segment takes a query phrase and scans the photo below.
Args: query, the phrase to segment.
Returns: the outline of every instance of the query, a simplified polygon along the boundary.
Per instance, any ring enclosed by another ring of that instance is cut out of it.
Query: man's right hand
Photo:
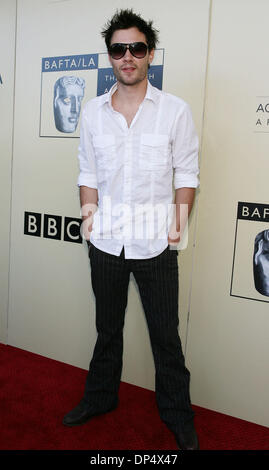
[[[88,242],[90,239],[90,233],[92,230],[92,217],[90,214],[89,217],[82,216],[82,234],[83,238],[85,238]]]
[[[92,226],[93,222],[94,214],[97,210],[98,206],[97,204],[98,200],[98,193],[96,188],[90,188],[86,186],[80,186],[80,196],[81,210],[82,222],[81,233],[82,237],[89,241],[90,237],[90,233],[92,230]]]

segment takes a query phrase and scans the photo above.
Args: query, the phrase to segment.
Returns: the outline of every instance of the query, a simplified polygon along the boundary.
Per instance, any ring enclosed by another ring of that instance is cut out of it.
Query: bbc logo
[[[24,234],[32,236],[48,238],[48,239],[61,240],[76,243],[82,243],[82,239],[80,231],[82,220],[78,218],[63,217],[58,215],[44,214],[32,212],[25,212],[24,219]]]

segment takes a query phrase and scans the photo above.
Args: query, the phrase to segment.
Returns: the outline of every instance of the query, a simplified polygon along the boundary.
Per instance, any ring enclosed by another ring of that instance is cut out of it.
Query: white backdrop
[[[269,408],[268,404],[269,376],[268,364],[269,352],[269,297],[258,293],[254,286],[253,271],[254,235],[269,227],[269,221],[237,220],[238,201],[264,205],[269,203],[268,180],[269,162],[268,158],[269,138],[269,126],[256,126],[258,105],[260,101],[264,104],[269,102],[268,60],[266,62],[266,25],[269,12],[268,1],[236,0],[213,0],[206,94],[206,106],[201,168],[201,189],[199,201],[194,269],[192,281],[191,310],[187,354],[189,364],[192,371],[192,395],[194,403],[268,426],[269,422]]]
[[[76,184],[78,173],[77,152],[79,140],[75,138],[60,138],[59,133],[54,137],[40,137],[40,108],[41,94],[45,95],[42,105],[42,113],[47,109],[46,121],[52,108],[52,93],[50,105],[46,104],[45,87],[52,89],[53,79],[41,73],[41,58],[101,53],[107,52],[100,30],[118,7],[131,7],[133,2],[124,2],[103,0],[97,4],[84,0],[57,2],[41,0],[19,0],[17,33],[15,130],[12,190],[12,210],[10,274],[10,301],[8,319],[8,342],[13,345],[87,369],[96,339],[95,318],[95,304],[90,279],[90,271],[86,245],[63,241],[63,232],[59,240],[42,236],[45,225],[45,215],[58,217],[58,222],[64,224],[65,217],[78,218],[80,214],[78,191]],[[171,0],[167,3],[156,6],[156,2],[137,0],[135,9],[146,18],[151,19],[160,31],[160,48],[165,48],[164,63],[163,89],[180,96],[191,104],[198,133],[201,134],[208,31],[209,1]],[[153,389],[154,385],[154,365],[143,311],[135,280],[131,277],[124,338],[124,364],[122,380]],[[182,336],[185,342],[185,335],[190,279],[191,250],[182,256],[182,270],[185,274],[181,284],[182,307],[180,312]],[[41,236],[25,235],[24,230],[24,212],[39,214],[41,218]],[[91,78],[87,88],[87,99],[97,94],[94,79],[97,70],[90,70]],[[87,77],[87,71],[83,71],[83,78]]]
[[[16,1],[2,0],[0,6],[0,36],[1,50],[0,73],[0,108],[2,113],[0,129],[0,157],[0,212],[1,216],[0,235],[0,304],[0,341],[6,342],[7,338],[8,287],[9,265],[10,216],[11,204],[11,182],[12,160],[12,141],[13,119],[14,76],[15,41],[16,19]]]

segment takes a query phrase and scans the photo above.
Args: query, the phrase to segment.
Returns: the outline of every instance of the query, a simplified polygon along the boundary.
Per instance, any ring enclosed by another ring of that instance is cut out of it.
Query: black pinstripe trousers
[[[120,256],[111,255],[98,249],[90,243],[89,253],[91,268],[92,287],[95,295],[96,303],[96,317],[97,339],[86,380],[84,400],[97,411],[107,410],[117,405],[122,368],[123,338],[124,319],[127,302],[129,278],[132,271],[137,284],[143,306],[148,327],[155,366],[155,388],[157,405],[161,418],[174,433],[182,430],[185,424],[193,419],[194,413],[191,407],[189,388],[190,374],[186,366],[178,331],[178,269],[177,250],[170,250],[169,246],[158,256],[148,259],[125,259],[123,249]]]

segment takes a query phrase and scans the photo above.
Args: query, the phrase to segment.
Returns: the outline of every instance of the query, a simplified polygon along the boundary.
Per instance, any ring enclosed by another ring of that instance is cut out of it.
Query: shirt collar
[[[148,99],[156,103],[158,102],[158,98],[159,90],[151,85],[151,84],[148,79],[147,84],[147,89],[146,94],[144,100]],[[99,105],[100,106],[108,102],[111,106],[111,101],[113,93],[117,90],[117,81],[110,89],[110,90],[102,95],[102,100],[100,100]]]

